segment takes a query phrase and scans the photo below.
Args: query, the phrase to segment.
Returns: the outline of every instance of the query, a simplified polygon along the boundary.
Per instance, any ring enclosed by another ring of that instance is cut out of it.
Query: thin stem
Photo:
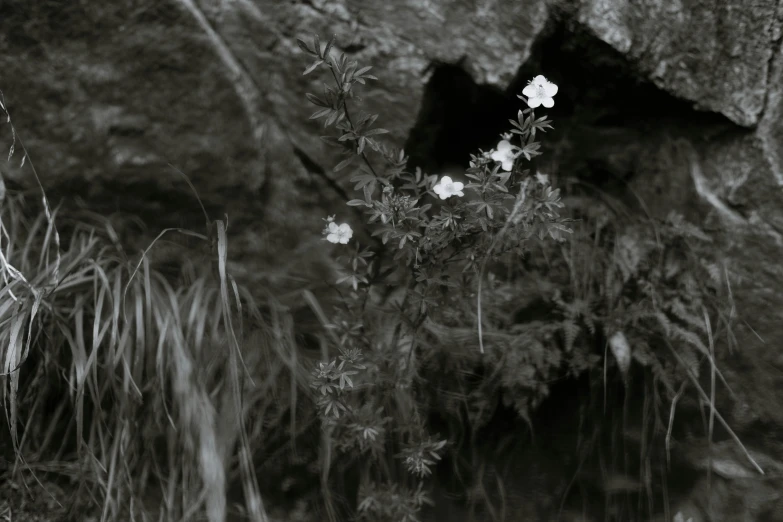
[[[347,104],[347,100],[343,97],[342,105],[346,118],[352,129],[356,128],[353,123],[351,118]],[[337,77],[333,63],[333,61],[330,54],[328,61],[330,68],[336,83],[342,93],[342,86],[340,81]],[[369,161],[367,157],[364,152],[358,153],[362,158],[374,176],[378,177],[377,173]]]
[[[487,251],[486,255],[483,260],[478,276],[477,297],[477,310],[478,332],[480,352],[482,354],[484,353],[481,297],[482,293],[482,283],[487,264],[493,250],[500,239],[505,233],[509,226],[523,206],[526,198],[526,189],[529,181],[526,179],[520,187],[520,194],[519,199],[515,204],[503,227],[494,238]]]

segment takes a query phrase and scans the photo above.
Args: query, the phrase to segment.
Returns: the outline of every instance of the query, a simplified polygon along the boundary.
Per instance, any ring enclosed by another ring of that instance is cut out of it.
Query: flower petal
[[[498,143],[497,147],[497,151],[502,154],[505,155],[507,154],[507,151],[510,151],[512,147],[510,142],[506,140],[502,140]]]
[[[552,97],[546,97],[541,99],[542,101],[542,105],[547,108],[550,108],[554,106],[554,101]]]
[[[438,184],[433,187],[434,192],[439,195],[443,194],[443,193],[445,189],[443,185],[439,184]]]
[[[326,239],[330,242],[333,243],[337,243],[339,239],[338,235],[334,233],[330,233],[327,237]]]
[[[338,225],[335,223],[334,222],[330,222],[328,225],[328,228],[329,232],[333,233],[337,233],[339,229]]]
[[[549,82],[548,81],[543,75],[538,75],[533,79],[532,83],[538,86],[542,86]]]
[[[454,191],[460,191],[464,188],[464,184],[461,182],[454,182],[452,186]]]
[[[532,84],[528,84],[522,91],[522,94],[527,97],[531,97],[536,95],[537,90],[536,86]]]
[[[530,98],[529,97],[528,104],[531,109],[532,108],[536,108],[540,106],[542,101],[541,98],[534,97]]]
[[[447,185],[452,183],[452,178],[448,176],[443,176],[440,181],[442,184]]]
[[[464,196],[464,192],[461,190],[459,190],[453,194],[459,197],[463,197]]]
[[[550,97],[554,97],[557,94],[558,90],[558,86],[555,84],[550,82],[546,82],[548,83],[544,85],[544,91],[546,95]]]
[[[506,171],[511,171],[513,167],[513,159],[508,159],[502,163],[502,168]]]

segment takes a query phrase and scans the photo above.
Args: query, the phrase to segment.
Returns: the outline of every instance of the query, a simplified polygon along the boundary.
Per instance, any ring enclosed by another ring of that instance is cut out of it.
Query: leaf
[[[374,175],[370,174],[362,174],[351,178],[351,182],[356,182],[354,189],[359,190],[368,185],[373,189],[378,180]]]
[[[314,34],[313,39],[313,44],[314,50],[316,54],[319,58],[322,58],[321,52],[320,41],[318,34]]]
[[[345,59],[345,53],[341,53],[340,57],[336,60],[338,61],[333,61],[333,65],[335,69],[337,74],[341,74],[342,68],[344,67]]]
[[[323,63],[324,63],[324,59],[319,59],[309,66],[303,73],[303,75],[306,75],[310,73]]]
[[[343,160],[336,165],[332,171],[337,172],[341,170],[352,163],[355,159],[355,156],[351,156]]]
[[[330,106],[326,101],[322,100],[317,96],[313,94],[309,93],[306,93],[306,97],[314,104],[321,107],[330,107]]]
[[[326,127],[334,123],[338,120],[340,113],[339,111],[332,111],[330,115],[327,119],[324,125]]]
[[[368,204],[368,206],[372,206],[370,204],[372,200],[372,195],[374,190],[374,186],[366,185],[362,187],[362,188],[365,199],[365,200]]]
[[[356,207],[361,206],[370,207],[372,206],[365,201],[360,199],[354,199],[347,202],[348,207],[349,206]]]
[[[301,50],[309,54],[313,55],[317,54],[314,51],[309,48],[305,42],[301,39],[297,38],[296,40],[298,45]]]
[[[534,142],[529,144],[528,144],[521,150],[521,154],[523,154],[529,162],[531,158],[537,156],[541,154],[539,151],[540,147],[540,142]]]
[[[333,109],[327,108],[322,108],[324,109],[320,109],[312,114],[309,118],[310,119],[318,119],[327,115],[331,113]]]
[[[324,51],[323,56],[325,59],[329,57],[329,53],[335,41],[337,35],[333,35],[328,42]]]
[[[376,128],[378,129],[372,129],[368,131],[365,132],[364,135],[366,137],[383,134],[390,132],[389,130],[380,128]]]

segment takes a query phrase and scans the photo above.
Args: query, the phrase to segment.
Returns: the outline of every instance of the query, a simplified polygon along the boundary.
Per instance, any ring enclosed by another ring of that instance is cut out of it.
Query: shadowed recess
[[[544,158],[553,157],[559,170],[600,185],[607,185],[613,179],[627,180],[635,174],[640,146],[650,133],[667,128],[702,141],[739,128],[722,115],[695,110],[691,103],[673,97],[642,77],[620,53],[585,30],[564,22],[552,21],[533,45],[530,58],[520,67],[515,78],[504,91],[491,85],[477,84],[463,63],[452,64],[433,62],[416,121],[404,146],[410,157],[409,168],[419,167],[429,173],[466,168],[472,152],[492,149],[500,139],[499,135],[510,128],[509,119],[515,118],[518,110],[526,108],[526,103],[517,97],[532,78],[541,73],[559,86],[552,109],[537,108],[536,115],[546,115],[557,123],[542,139]]]

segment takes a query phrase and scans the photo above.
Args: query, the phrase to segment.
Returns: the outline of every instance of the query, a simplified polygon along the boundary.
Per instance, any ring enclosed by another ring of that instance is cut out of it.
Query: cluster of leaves
[[[362,500],[358,506],[358,519],[363,521],[382,522],[415,522],[419,520],[418,515],[423,506],[432,503],[427,496],[421,483],[414,491],[394,485],[384,489],[367,488],[361,492]]]
[[[700,368],[705,360],[714,360],[714,339],[725,334],[729,344],[734,343],[731,329],[734,315],[731,297],[731,274],[714,258],[712,241],[706,233],[673,211],[663,222],[633,217],[608,218],[610,210],[594,200],[566,199],[573,211],[583,211],[579,230],[564,247],[544,245],[542,257],[528,257],[525,273],[503,279],[497,275],[488,287],[489,299],[496,303],[496,312],[487,315],[488,328],[509,333],[501,341],[507,348],[488,353],[499,373],[498,386],[484,390],[485,394],[499,393],[523,417],[527,416],[548,393],[546,383],[560,376],[563,369],[573,377],[591,369],[601,362],[605,346],[621,378],[626,379],[632,363],[650,369],[664,396],[671,400],[686,382],[696,386]],[[537,321],[513,316],[520,306],[513,303],[531,289],[524,279],[538,278],[538,287],[549,289],[540,296],[551,312]]]

